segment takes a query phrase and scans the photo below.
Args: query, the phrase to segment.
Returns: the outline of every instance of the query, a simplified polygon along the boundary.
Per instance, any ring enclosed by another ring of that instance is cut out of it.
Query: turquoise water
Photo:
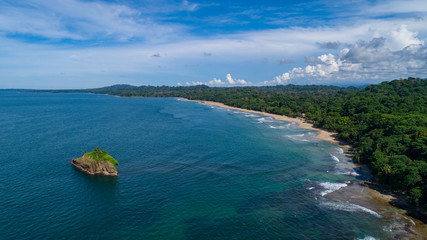
[[[123,98],[101,95],[0,92],[0,239],[258,239],[355,239],[387,237],[382,216],[367,209],[327,198],[327,193],[346,186],[351,181],[357,181],[355,173],[340,149],[327,142],[316,140],[314,132],[298,128],[295,124],[276,121],[259,115],[218,108],[198,103],[162,98]],[[98,146],[106,150],[120,162],[118,177],[90,176],[78,171],[69,163],[72,158],[78,157]]]

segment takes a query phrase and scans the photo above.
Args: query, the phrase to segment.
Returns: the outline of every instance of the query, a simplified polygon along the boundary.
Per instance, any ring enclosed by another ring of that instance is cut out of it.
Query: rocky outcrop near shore
[[[72,159],[71,164],[83,171],[91,175],[98,174],[109,176],[117,176],[118,173],[115,166],[110,162],[106,161],[98,160],[93,160],[89,158],[85,157],[81,157],[81,158]]]

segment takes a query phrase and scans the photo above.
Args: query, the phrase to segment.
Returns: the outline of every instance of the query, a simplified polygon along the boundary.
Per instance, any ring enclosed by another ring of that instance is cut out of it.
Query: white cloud
[[[16,34],[28,34],[53,39],[93,40],[94,39],[113,39],[121,41],[126,41],[132,38],[153,39],[158,40],[168,34],[175,33],[180,30],[179,26],[167,25],[159,24],[152,19],[142,15],[140,11],[131,8],[125,5],[101,2],[91,2],[76,0],[28,0],[13,5],[6,2],[0,3],[0,31]]]
[[[266,84],[285,84],[290,83],[313,84],[319,84],[352,82],[359,81],[360,83],[375,82],[410,76],[416,76],[423,77],[427,72],[427,49],[424,45],[424,41],[417,38],[417,33],[411,32],[410,32],[404,24],[391,32],[392,41],[396,42],[401,48],[396,51],[392,50],[385,46],[386,38],[375,38],[368,42],[364,41],[360,41],[348,47],[341,50],[339,54],[334,54],[330,53],[321,55],[316,58],[308,58],[313,62],[303,68],[297,67],[276,77],[271,81],[263,82]]]
[[[408,25],[402,25],[397,29],[392,31],[391,33],[391,37],[392,45],[393,43],[395,49],[401,49],[405,47],[413,44],[417,45],[422,44],[424,44],[424,41],[417,38],[418,33],[416,32],[412,32],[408,31],[407,26]]]
[[[214,78],[214,79],[208,82],[207,84],[210,85],[223,85],[226,83],[222,81],[222,80]]]
[[[241,79],[233,79],[231,75],[232,74],[227,74],[226,77],[227,80],[225,81],[220,80],[222,79],[213,78],[213,80],[206,82],[194,81],[190,84],[189,82],[187,85],[201,85],[220,86],[236,86],[241,85],[239,86],[248,85],[252,85],[252,83]]]
[[[282,75],[278,76],[276,76],[274,80],[270,83],[277,84],[283,85],[287,84],[290,79],[290,73],[286,72],[288,73],[283,73]],[[269,82],[267,81],[263,83],[268,84],[269,84]]]
[[[240,79],[236,79],[236,80],[232,78],[231,74],[227,74],[226,78],[228,83],[228,84],[233,85],[238,85],[236,84],[245,85],[249,83],[244,80]]]

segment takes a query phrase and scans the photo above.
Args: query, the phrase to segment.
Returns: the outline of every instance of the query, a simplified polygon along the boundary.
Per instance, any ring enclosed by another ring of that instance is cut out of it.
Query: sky
[[[210,1],[204,0],[111,0],[98,1],[78,0],[0,0],[0,88],[68,89],[102,87],[115,84],[183,86],[205,84],[211,86],[255,86],[297,84],[314,84],[348,86],[358,86],[409,77],[427,78],[427,0],[387,1],[359,0],[338,1],[236,0]]]

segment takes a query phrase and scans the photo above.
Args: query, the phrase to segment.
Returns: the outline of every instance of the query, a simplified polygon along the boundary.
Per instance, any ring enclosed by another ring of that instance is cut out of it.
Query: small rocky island
[[[108,155],[106,150],[100,150],[98,146],[93,151],[88,153],[86,151],[83,156],[79,158],[72,159],[71,164],[85,172],[92,175],[96,174],[100,174],[108,176],[117,176],[117,171],[115,166],[119,164],[117,160],[115,160],[112,156]]]

